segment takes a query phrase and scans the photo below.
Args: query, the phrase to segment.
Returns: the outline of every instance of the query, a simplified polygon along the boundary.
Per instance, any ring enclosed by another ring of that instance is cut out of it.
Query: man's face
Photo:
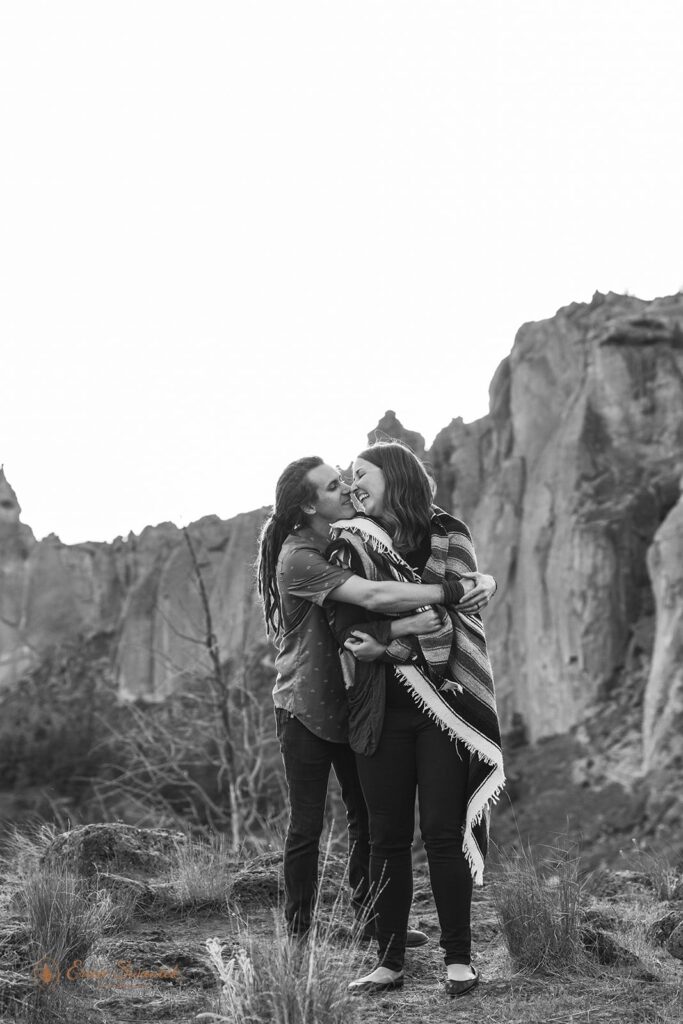
[[[307,479],[316,487],[317,497],[311,505],[305,505],[304,510],[310,515],[312,511],[330,523],[340,519],[352,518],[356,513],[350,498],[351,487],[343,482],[337,469],[325,464],[323,464],[307,472]]]

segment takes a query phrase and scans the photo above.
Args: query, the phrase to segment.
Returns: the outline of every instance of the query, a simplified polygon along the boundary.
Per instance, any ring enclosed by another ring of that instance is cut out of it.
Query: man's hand
[[[496,583],[494,578],[490,575],[477,572],[462,574],[461,580],[466,588],[465,594],[456,607],[458,611],[468,613],[478,612],[487,606],[496,590]]]
[[[354,630],[344,644],[344,648],[350,651],[357,660],[364,662],[370,662],[375,660],[381,656],[386,650],[386,646],[382,644],[370,635],[359,630]]]

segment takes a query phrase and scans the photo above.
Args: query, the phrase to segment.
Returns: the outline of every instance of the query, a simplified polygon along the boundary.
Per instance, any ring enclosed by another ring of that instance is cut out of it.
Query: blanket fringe
[[[448,735],[450,739],[463,744],[472,756],[476,756],[492,769],[492,773],[483,785],[468,802],[463,840],[463,850],[475,884],[479,886],[483,885],[484,857],[476,841],[473,831],[490,809],[490,805],[498,802],[506,782],[502,761],[502,751],[499,761],[489,757],[469,740],[441,718],[400,667],[396,664],[393,669],[403,681],[417,706]],[[411,667],[424,678],[423,673],[414,666]],[[430,687],[429,681],[425,679],[425,685]]]

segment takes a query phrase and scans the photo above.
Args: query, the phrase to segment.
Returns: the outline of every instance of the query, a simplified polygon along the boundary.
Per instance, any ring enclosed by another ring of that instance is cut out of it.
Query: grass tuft
[[[280,1024],[344,1024],[355,1019],[356,1007],[348,989],[347,973],[352,939],[348,947],[332,941],[328,934],[314,927],[305,940],[293,939],[286,935],[280,920],[276,917],[272,937],[266,940],[256,938],[245,931],[239,937],[239,951],[226,961],[220,941],[216,938],[208,939],[206,945],[210,961],[220,980],[221,990],[215,1012],[200,1014],[198,1018],[234,1024],[253,1024],[257,1022],[276,1022]]]
[[[583,890],[579,874],[580,861],[574,843],[559,840],[548,852],[544,861],[539,864],[529,849],[522,848],[512,854],[500,853],[500,861],[492,882],[492,892],[498,918],[507,948],[514,964],[519,970],[558,973],[586,969],[588,959],[581,937]]]
[[[3,852],[0,858],[0,866],[9,878],[19,878],[30,870],[36,870],[39,866],[43,855],[54,839],[57,834],[57,828],[51,823],[41,822],[25,825],[22,830],[13,825],[3,840]]]
[[[207,839],[191,839],[186,843],[177,845],[170,858],[169,875],[172,885],[174,898],[178,905],[191,911],[195,911],[209,907],[221,907],[225,905],[229,894],[234,868],[234,859],[227,836],[223,834],[217,834]]]
[[[244,923],[237,933],[238,950],[226,959],[225,949],[217,938],[207,939],[206,944],[209,960],[220,981],[221,991],[214,1012],[200,1014],[197,1019],[239,1024],[351,1024],[356,1019],[357,1003],[348,990],[352,967],[359,960],[360,932],[372,910],[370,905],[361,921],[351,928],[343,922],[348,913],[346,890],[347,876],[339,877],[337,859],[331,853],[332,840],[330,835],[325,851],[311,929],[305,937],[295,938],[288,935],[279,910],[274,916],[272,933],[267,939],[255,937]],[[365,950],[366,955],[374,958],[374,950]],[[328,886],[334,893],[332,900],[328,899]]]
[[[91,948],[100,937],[119,917],[120,911],[107,891],[97,888],[64,867],[27,871],[15,895],[15,901],[27,924],[27,951],[32,963],[37,964],[45,957],[61,971],[66,970],[75,959],[84,960]]]
[[[671,901],[683,893],[683,871],[673,861],[670,855],[664,851],[643,849],[638,845],[637,840],[633,839],[629,859],[635,862],[639,871],[646,876],[658,900],[663,901]],[[628,856],[623,850],[621,856]]]

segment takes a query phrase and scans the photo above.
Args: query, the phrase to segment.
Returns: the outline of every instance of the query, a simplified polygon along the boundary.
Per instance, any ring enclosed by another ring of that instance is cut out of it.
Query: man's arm
[[[353,576],[327,594],[329,600],[356,605],[373,612],[402,614],[427,605],[444,603],[443,587],[439,584],[423,584],[394,581],[369,581],[357,576]]]

